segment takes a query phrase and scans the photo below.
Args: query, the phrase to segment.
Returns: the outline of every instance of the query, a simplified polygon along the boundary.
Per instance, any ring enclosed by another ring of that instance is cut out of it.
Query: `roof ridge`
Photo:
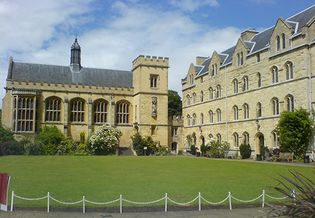
[[[293,15],[286,19],[287,20],[291,19],[296,16],[314,7],[315,7],[315,4],[312,5],[305,9]]]

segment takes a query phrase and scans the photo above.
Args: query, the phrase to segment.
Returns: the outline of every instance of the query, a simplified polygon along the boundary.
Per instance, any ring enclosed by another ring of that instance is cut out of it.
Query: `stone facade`
[[[168,75],[169,59],[164,57],[146,56],[140,55],[132,62],[132,72],[127,72],[101,69],[83,68],[80,61],[80,55],[81,49],[76,39],[71,49],[71,61],[70,66],[41,65],[15,62],[12,58],[10,60],[6,85],[6,93],[3,99],[2,120],[2,125],[14,131],[16,136],[33,137],[43,125],[56,125],[67,136],[79,142],[81,132],[85,133],[86,137],[92,133],[96,127],[105,123],[118,128],[123,132],[120,142],[120,146],[128,146],[132,143],[130,137],[138,131],[144,136],[150,136],[164,147],[169,145],[168,133],[169,129],[168,116]]]
[[[189,143],[185,137],[192,136],[192,143],[199,147],[204,143],[208,143],[211,138],[229,142],[232,148],[238,150],[239,145],[243,143],[249,143],[254,152],[251,154],[260,154],[262,146],[278,147],[279,143],[275,130],[281,112],[287,110],[291,111],[301,107],[306,109],[312,113],[314,109],[315,99],[315,24],[314,20],[315,12],[315,5],[285,20],[280,17],[274,26],[259,33],[253,30],[247,30],[242,33],[235,46],[220,53],[215,51],[210,57],[196,57],[196,64],[191,64],[186,77],[182,80],[184,125],[183,134],[184,148],[189,148]],[[314,139],[311,144],[314,150]]]

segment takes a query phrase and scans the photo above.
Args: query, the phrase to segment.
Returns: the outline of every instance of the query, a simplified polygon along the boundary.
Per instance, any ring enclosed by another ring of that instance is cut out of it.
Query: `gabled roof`
[[[69,66],[47,65],[43,64],[23,63],[15,62],[11,61],[10,64],[7,80],[11,81],[26,82],[37,82],[57,84],[77,84],[90,86],[111,87],[132,87],[132,73],[129,71],[112,70],[108,69],[86,68],[82,68],[79,72],[72,72]]]

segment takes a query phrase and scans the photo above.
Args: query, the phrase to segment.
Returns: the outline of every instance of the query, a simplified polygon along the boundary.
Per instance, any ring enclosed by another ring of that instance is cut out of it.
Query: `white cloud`
[[[102,21],[103,25],[96,28],[87,30],[80,35],[78,39],[82,49],[82,64],[86,67],[106,68],[127,70],[131,69],[132,60],[141,54],[159,56],[166,56],[170,58],[169,81],[169,88],[181,92],[181,86],[180,79],[185,77],[190,63],[195,61],[195,56],[208,56],[212,54],[213,50],[222,51],[235,43],[241,31],[233,27],[227,27],[222,29],[209,27],[196,23],[186,15],[179,11],[162,10],[146,5],[134,3],[130,4],[120,2],[116,2],[111,10],[115,11],[115,16]],[[69,24],[68,19],[72,22],[77,19],[73,15],[82,13],[82,7],[68,11],[54,22],[40,18],[24,21],[25,28],[15,28],[11,34],[13,38],[4,37],[6,44],[1,44],[0,49],[12,54],[8,51],[15,49],[15,56],[19,59],[26,62],[44,63],[64,65],[69,65],[70,47],[73,41],[73,35],[66,32],[56,32],[55,29],[61,25],[67,29]],[[51,14],[50,17],[55,18],[55,13],[65,6],[58,5],[43,14]],[[6,72],[1,75],[2,85],[3,87],[6,74],[7,66],[7,59],[5,65],[1,65],[1,72]],[[20,46],[15,46],[14,41],[18,38]],[[31,31],[38,26],[44,30]],[[52,41],[44,47],[43,46],[44,41]],[[7,26],[14,25],[8,19]],[[18,15],[14,22],[23,17]],[[0,20],[2,20],[2,13],[0,10]],[[20,36],[28,35],[24,38]],[[5,94],[1,92],[1,97]],[[20,7],[16,10],[22,10]]]
[[[212,7],[216,7],[220,5],[219,4],[218,0],[171,0],[170,3],[174,6],[184,11],[189,11],[191,12],[197,10],[202,7],[208,6]]]

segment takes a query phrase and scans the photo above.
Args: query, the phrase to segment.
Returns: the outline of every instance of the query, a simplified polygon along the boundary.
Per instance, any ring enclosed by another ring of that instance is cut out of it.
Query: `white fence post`
[[[47,213],[51,212],[50,211],[50,194],[48,191],[47,196]]]
[[[11,209],[10,207],[11,213],[13,211],[14,199],[14,191],[12,191],[11,200]]]
[[[229,200],[229,209],[232,210],[232,203],[231,194],[230,191],[228,196]]]
[[[86,211],[85,200],[85,196],[84,195],[82,199],[83,213],[87,212]]]
[[[122,200],[122,195],[120,195],[120,214],[124,213],[123,212],[123,200],[122,202],[123,198]]]
[[[264,208],[265,204],[265,190],[263,190],[262,195],[262,208]]]
[[[199,192],[198,196],[199,208],[198,208],[200,212],[201,210],[201,193]]]
[[[169,194],[165,193],[165,212],[167,212],[168,208],[168,203],[167,205],[168,201],[168,195]]]

